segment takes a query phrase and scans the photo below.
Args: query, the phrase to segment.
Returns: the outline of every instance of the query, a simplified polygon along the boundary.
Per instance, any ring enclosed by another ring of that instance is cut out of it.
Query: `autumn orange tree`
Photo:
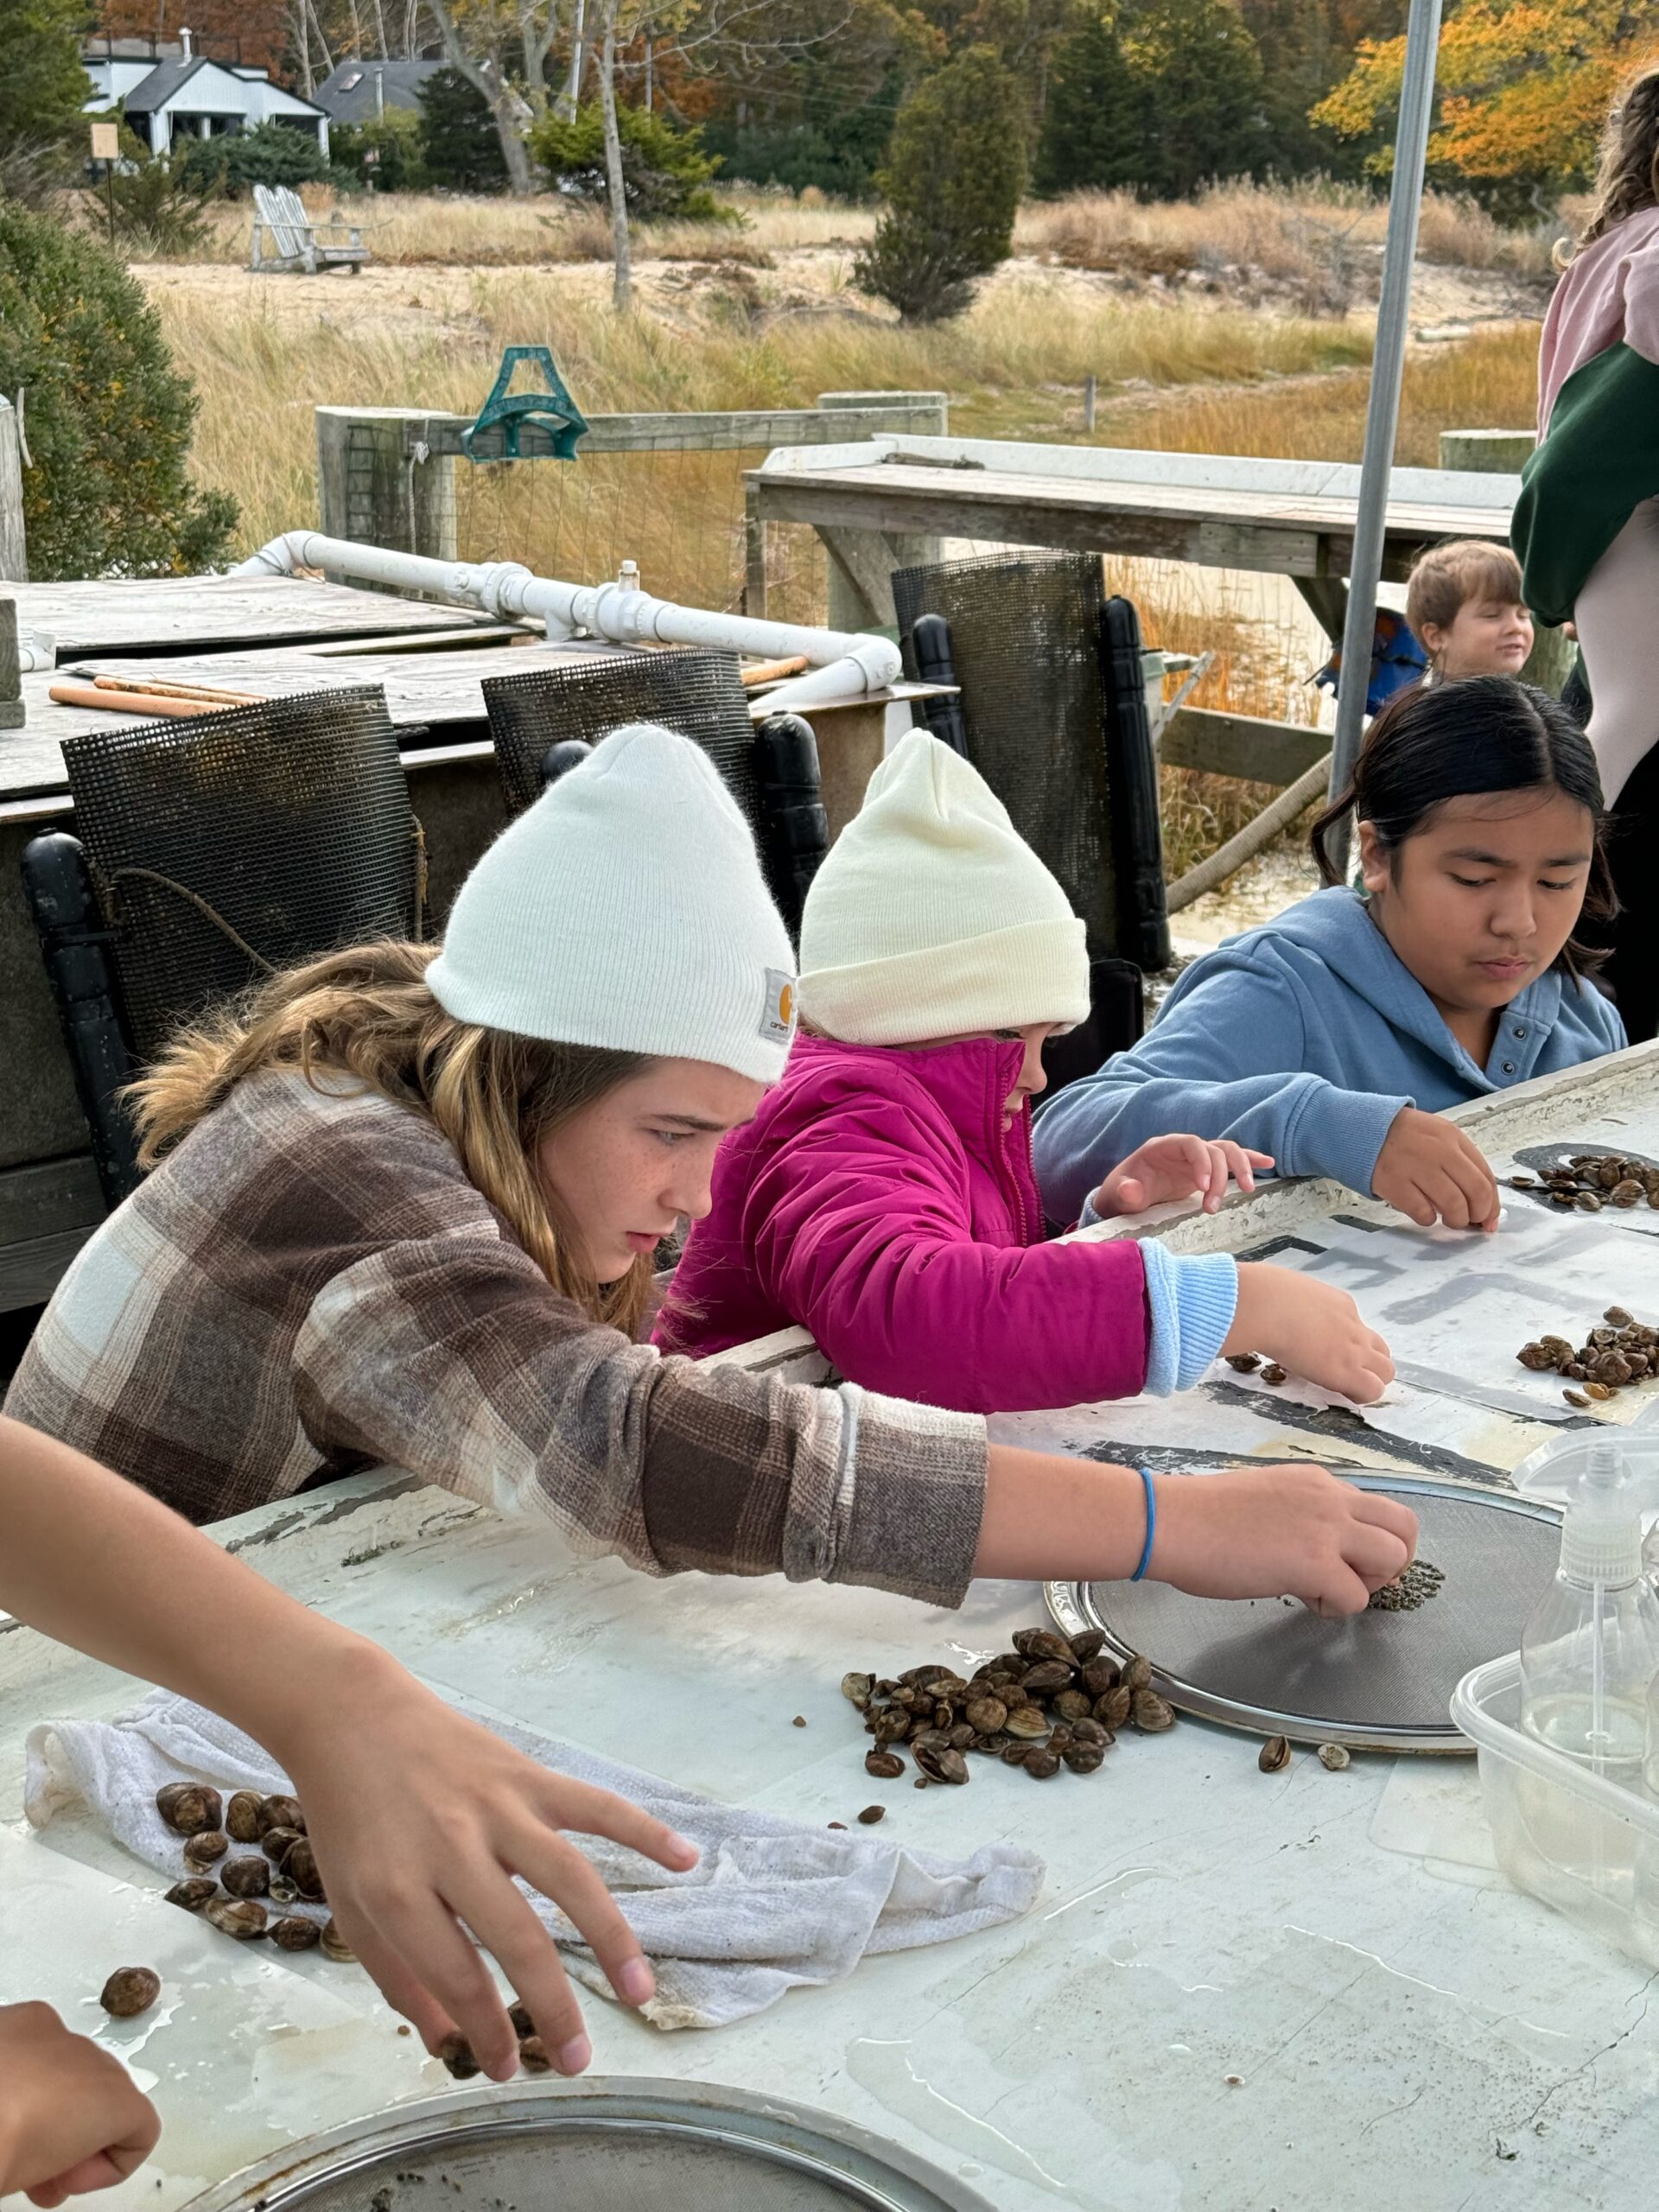
[[[1497,213],[1514,217],[1540,208],[1558,194],[1586,186],[1592,174],[1597,138],[1613,95],[1627,73],[1659,54],[1653,15],[1623,0],[1466,0],[1445,21],[1439,49],[1436,118],[1428,152],[1433,180],[1471,190]],[[1352,138],[1392,125],[1400,94],[1406,41],[1363,41],[1350,73],[1312,111],[1312,120]],[[1392,162],[1391,146],[1371,156],[1373,168],[1386,175]]]

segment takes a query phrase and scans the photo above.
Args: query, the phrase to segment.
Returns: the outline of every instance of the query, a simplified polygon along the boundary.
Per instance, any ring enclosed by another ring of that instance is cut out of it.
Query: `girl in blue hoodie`
[[[1319,818],[1311,842],[1326,887],[1268,925],[1228,940],[1185,970],[1142,1042],[1059,1094],[1036,1122],[1033,1151],[1045,1205],[1053,1218],[1073,1218],[1114,1167],[1147,1137],[1172,1127],[1272,1154],[1281,1173],[1327,1175],[1393,1205],[1420,1224],[1491,1229],[1498,1214],[1497,1184],[1481,1153],[1440,1110],[1623,1047],[1626,1036],[1616,1007],[1586,978],[1573,934],[1581,914],[1609,916],[1613,903],[1603,847],[1603,806],[1595,760],[1578,723],[1548,695],[1504,677],[1402,693],[1375,721],[1360,752],[1352,787]],[[1351,805],[1357,815],[1363,891],[1344,887],[1325,849],[1327,835]]]

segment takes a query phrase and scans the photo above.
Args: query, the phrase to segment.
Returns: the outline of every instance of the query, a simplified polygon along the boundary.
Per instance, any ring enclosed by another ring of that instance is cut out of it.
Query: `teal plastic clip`
[[[507,346],[489,396],[474,422],[461,434],[461,448],[468,459],[520,459],[520,432],[526,422],[548,431],[551,437],[555,458],[574,459],[577,442],[590,427],[572,397],[546,346]],[[524,363],[540,370],[545,387],[514,392],[509,390],[517,370]],[[483,432],[500,430],[503,442],[499,454],[480,455],[474,451],[474,441]]]

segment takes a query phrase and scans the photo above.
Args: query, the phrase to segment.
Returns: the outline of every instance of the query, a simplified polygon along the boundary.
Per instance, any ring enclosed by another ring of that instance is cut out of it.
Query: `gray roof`
[[[262,82],[289,101],[316,112],[315,104],[282,86],[272,84],[267,70],[224,62],[213,56],[195,55],[187,60],[162,61],[125,97],[125,111],[128,116],[147,116],[165,107],[198,73],[210,68],[240,82]]]
[[[127,114],[149,114],[162,107],[168,99],[205,65],[207,57],[194,56],[188,60],[162,60],[126,97],[125,106]]]
[[[374,58],[340,62],[311,96],[334,122],[355,124],[372,119],[376,112],[376,72],[381,74],[385,107],[416,111],[420,107],[423,92],[432,77],[448,65],[439,60],[385,60]]]

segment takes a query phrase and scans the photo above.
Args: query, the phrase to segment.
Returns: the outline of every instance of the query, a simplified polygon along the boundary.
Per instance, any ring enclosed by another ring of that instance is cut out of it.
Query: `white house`
[[[203,137],[250,130],[274,119],[312,136],[326,158],[329,149],[329,118],[321,107],[274,83],[263,68],[216,60],[192,54],[190,33],[185,30],[178,54],[159,59],[119,52],[118,44],[104,54],[83,54],[83,60],[94,89],[85,107],[95,114],[123,103],[128,125],[147,141],[153,155],[163,155],[180,135]]]

